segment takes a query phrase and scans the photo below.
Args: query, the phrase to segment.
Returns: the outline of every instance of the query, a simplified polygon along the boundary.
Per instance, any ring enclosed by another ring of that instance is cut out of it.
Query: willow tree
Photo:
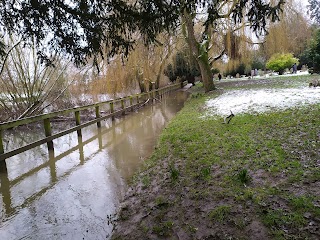
[[[174,50],[176,43],[176,37],[169,34],[162,33],[157,38],[157,44],[144,45],[142,40],[140,40],[133,51],[129,55],[125,64],[134,71],[135,78],[138,83],[140,87],[141,92],[143,92],[149,88],[150,88],[152,83],[154,83],[156,89],[160,87],[161,83],[161,79],[162,73],[166,64],[170,58]]]
[[[172,0],[168,1],[154,0],[112,0],[108,1],[94,0],[42,0],[18,1],[10,0],[0,2],[0,24],[2,31],[17,34],[26,43],[35,41],[39,48],[38,55],[42,60],[47,60],[48,50],[70,54],[75,63],[80,64],[86,63],[88,58],[92,57],[97,60],[97,56],[111,56],[120,51],[127,54],[134,45],[133,35],[138,32],[144,37],[145,43],[151,43],[155,41],[158,34],[163,31],[175,32],[181,22],[185,24],[188,42],[194,56],[198,61],[206,92],[214,88],[208,62],[208,38],[210,38],[210,30],[220,23],[220,19],[233,19],[235,23],[248,22],[251,28],[258,33],[264,31],[268,23],[267,19],[274,21],[278,20],[279,12],[285,0],[266,1],[262,0],[193,0],[189,1],[183,0]],[[205,30],[201,39],[195,39],[193,25],[198,10],[205,10],[206,18],[204,22]]]
[[[176,45],[176,38],[165,33],[161,33],[157,38],[157,44],[145,45],[143,39],[138,35],[134,49],[126,56],[123,54],[117,54],[112,59],[106,60],[100,59],[99,64],[99,73],[97,73],[91,77],[93,85],[92,92],[94,96],[97,93],[105,93],[112,94],[114,97],[118,94],[124,93],[126,94],[130,93],[145,92],[152,88],[152,83],[154,83],[156,88],[168,84],[168,79],[164,78],[163,71]]]
[[[232,20],[234,24],[234,29],[231,29],[232,31],[243,28],[241,26],[247,25],[258,34],[265,31],[268,23],[267,19],[274,21],[279,20],[279,14],[284,1],[281,0],[276,3],[272,3],[260,0],[256,1],[243,0],[225,1],[184,1],[180,0],[181,8],[181,19],[183,24],[185,24],[185,32],[187,41],[192,51],[193,56],[196,58],[201,71],[201,74],[204,86],[206,92],[214,89],[214,84],[212,80],[210,57],[208,53],[212,39],[212,33],[217,31],[219,25]],[[197,39],[194,33],[194,25],[199,9],[204,9],[206,18],[203,23],[204,29],[201,38]]]
[[[308,6],[309,11],[311,19],[312,19],[318,24],[320,24],[320,0],[308,0],[309,5]]]
[[[310,25],[304,14],[302,7],[295,1],[291,0],[287,0],[283,11],[280,15],[280,21],[276,23],[271,24],[268,31],[269,32],[265,39],[265,43],[263,45],[264,49],[264,53],[268,59],[275,53],[292,53],[296,56],[299,56],[305,49],[308,42],[311,37],[312,32],[309,26]]]

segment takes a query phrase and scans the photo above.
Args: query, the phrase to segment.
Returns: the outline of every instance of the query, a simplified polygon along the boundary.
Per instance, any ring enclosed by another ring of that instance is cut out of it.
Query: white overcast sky
[[[307,10],[308,0],[295,0],[296,5],[298,8],[298,10],[300,6],[301,6],[306,17],[309,18],[307,12]]]
[[[308,0],[295,0],[296,2],[300,2],[303,6],[304,7],[306,8],[307,4],[308,4]]]

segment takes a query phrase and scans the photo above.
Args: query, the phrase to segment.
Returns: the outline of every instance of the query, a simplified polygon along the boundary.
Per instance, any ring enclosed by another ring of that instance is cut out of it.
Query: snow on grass
[[[310,104],[320,103],[320,88],[291,88],[287,89],[275,89],[253,90],[235,90],[227,92],[223,94],[216,98],[208,100],[206,103],[207,110],[206,115],[212,116],[216,115],[225,116],[230,114],[230,110],[235,114],[247,113],[254,114],[263,113],[263,112],[287,109],[296,106],[301,106],[305,105]]]

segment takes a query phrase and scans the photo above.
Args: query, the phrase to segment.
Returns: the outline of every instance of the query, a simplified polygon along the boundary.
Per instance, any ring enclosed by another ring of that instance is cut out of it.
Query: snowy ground
[[[302,71],[300,70],[296,72],[298,73],[292,74],[294,73],[285,73],[282,75],[277,74],[279,73],[270,73],[262,75],[254,76],[253,79],[265,79],[271,77],[273,78],[279,76],[279,77],[283,77],[298,76],[309,75],[309,72],[307,71]],[[231,79],[238,80],[248,80],[249,77],[247,76],[243,76],[239,78],[233,78]],[[230,81],[230,78],[224,78],[220,81]]]
[[[207,109],[206,115],[213,116],[217,115],[221,116],[225,116],[230,114],[230,110],[235,114],[248,113],[252,114],[256,114],[269,111],[282,110],[296,106],[301,106],[305,105],[310,104],[320,103],[320,88],[313,88],[306,87],[302,88],[271,89],[247,90],[237,90],[229,91],[223,94],[216,98],[208,100],[206,103]]]

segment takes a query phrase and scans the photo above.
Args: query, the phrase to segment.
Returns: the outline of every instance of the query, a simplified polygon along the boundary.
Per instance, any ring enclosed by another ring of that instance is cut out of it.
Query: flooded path
[[[48,154],[46,144],[7,159],[7,172],[1,170],[0,175],[1,186],[0,191],[0,233],[1,239],[9,240],[14,239],[109,239],[113,228],[111,219],[116,211],[127,187],[127,180],[141,165],[144,160],[149,157],[155,146],[158,137],[161,131],[172,117],[182,108],[187,97],[186,92],[175,92],[154,105],[150,105],[115,121],[104,121],[100,130],[94,125],[83,129],[82,138],[78,138],[76,132],[62,137],[54,141],[55,151]],[[11,134],[7,147],[14,146],[17,142],[22,143],[30,139],[38,139],[38,132],[32,129],[21,134]]]

